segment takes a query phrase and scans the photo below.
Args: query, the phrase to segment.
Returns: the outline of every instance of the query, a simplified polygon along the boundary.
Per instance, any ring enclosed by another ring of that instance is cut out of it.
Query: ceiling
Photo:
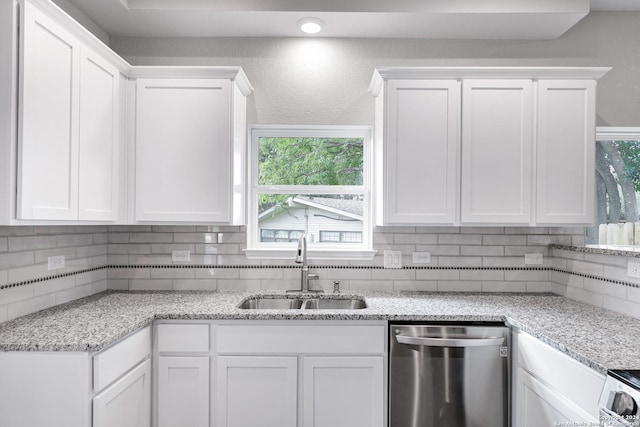
[[[640,10],[640,0],[393,0],[131,0],[53,0],[65,10],[65,3],[71,3],[110,36],[151,37],[296,37],[305,36],[296,25],[299,19],[311,16],[323,20],[326,24],[319,37],[357,37],[451,39],[556,39],[587,15],[590,10]]]

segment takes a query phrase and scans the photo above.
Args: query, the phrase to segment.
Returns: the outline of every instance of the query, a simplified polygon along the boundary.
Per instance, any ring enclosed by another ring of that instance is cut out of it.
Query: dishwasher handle
[[[402,335],[396,335],[397,341],[402,344],[437,347],[474,347],[497,346],[502,345],[504,341],[504,337],[474,338],[446,338],[424,337],[418,337]]]

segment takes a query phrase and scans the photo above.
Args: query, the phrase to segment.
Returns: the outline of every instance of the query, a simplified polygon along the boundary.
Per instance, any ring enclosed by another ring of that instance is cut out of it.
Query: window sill
[[[369,261],[373,259],[377,252],[376,250],[358,249],[309,249],[307,253],[308,259],[313,261],[324,260],[342,260],[365,261]],[[248,259],[282,259],[293,260],[296,256],[296,248],[263,248],[257,249],[253,249],[245,249],[243,250]]]

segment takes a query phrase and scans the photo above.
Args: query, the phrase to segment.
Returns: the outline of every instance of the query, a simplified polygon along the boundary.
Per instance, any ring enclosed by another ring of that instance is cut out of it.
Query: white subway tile
[[[78,258],[87,257],[94,257],[100,255],[108,255],[108,247],[105,243],[104,245],[80,246],[76,248],[76,255]]]
[[[478,267],[482,266],[482,257],[452,257],[442,256],[438,258],[438,266],[443,266],[466,267]]]
[[[150,269],[146,268],[110,268],[107,274],[109,280],[120,279],[149,279],[151,276]]]
[[[93,243],[96,244],[107,244],[108,242],[108,234],[106,233],[94,233],[93,236]]]
[[[150,271],[151,279],[191,279],[195,278],[195,273],[194,269],[190,268],[181,268],[177,269],[169,268],[151,268]]]
[[[8,310],[7,305],[0,305],[0,323],[4,322],[8,320]]]
[[[56,274],[65,270],[57,270],[47,271],[47,264],[37,264],[24,267],[13,268],[8,270],[8,283],[14,283],[24,281],[31,280],[43,277]]]
[[[60,247],[83,246],[93,245],[93,234],[65,234],[63,235],[57,235],[57,246]]]
[[[445,256],[455,256],[460,255],[460,245],[416,245],[416,252],[430,252],[432,256],[436,256],[440,255]]]
[[[534,234],[548,234],[548,227],[505,227],[505,234],[525,234],[529,235]]]
[[[460,280],[460,270],[454,270],[427,269],[425,270],[416,270],[416,279],[423,281],[430,281],[453,280]]]
[[[567,287],[566,297],[575,300],[599,307],[603,307],[605,297],[601,294],[580,288],[571,287]]]
[[[510,281],[549,281],[549,271],[545,270],[508,270],[504,272],[505,274],[505,280]]]
[[[231,233],[228,232],[224,233],[217,233],[217,242],[225,244],[232,243],[236,243],[243,244],[247,242],[247,237],[245,233]]]
[[[107,261],[109,265],[128,265],[129,263],[129,256],[127,255],[123,255],[109,254],[107,258]]]
[[[70,247],[68,248],[61,248],[38,250],[34,250],[34,261],[36,264],[47,263],[48,261],[48,257],[64,255],[66,260],[68,260],[76,258],[76,247]]]
[[[482,266],[489,267],[524,267],[524,257],[503,257],[482,257]]]
[[[261,262],[258,260],[248,259],[244,254],[240,255],[228,254],[223,254],[219,255],[216,255],[217,259],[217,265],[236,265],[240,266],[253,265],[260,265]],[[269,259],[269,262],[265,265],[269,265],[275,263]]]
[[[464,256],[504,256],[504,246],[484,246],[461,246],[460,250],[460,254]]]
[[[35,226],[0,226],[0,236],[27,236],[35,234]]]
[[[366,280],[372,280],[372,270],[368,269],[327,269],[327,278],[334,280],[349,280],[353,279]],[[378,270],[375,270],[375,273],[378,273]]]
[[[178,291],[188,290],[205,291],[213,291],[217,290],[217,280],[213,279],[177,279],[173,281],[173,290]]]
[[[522,282],[506,281],[482,281],[482,292],[526,292],[526,283]]]
[[[111,290],[116,290],[125,291],[129,290],[129,280],[127,279],[109,279],[108,282],[108,289]]]
[[[9,320],[45,309],[56,305],[55,293],[45,295],[18,302],[14,303],[8,305],[8,312],[7,319]]]
[[[220,264],[219,259],[220,255],[201,255],[197,254],[195,255],[191,255],[191,259],[190,264],[197,265],[215,265]],[[171,264],[180,265],[184,265],[184,262],[175,261],[177,262],[171,262]]]
[[[447,292],[480,292],[482,289],[482,282],[478,281],[438,281],[438,291]]]
[[[61,304],[77,299],[89,296],[95,293],[94,288],[91,284],[87,284],[82,286],[76,287],[58,292],[55,294],[56,300],[56,304]]]
[[[585,227],[549,227],[549,234],[558,234],[579,235],[584,235],[585,231]]]
[[[504,227],[460,227],[460,233],[465,234],[481,234],[485,235],[504,234]]]
[[[483,237],[482,235],[468,234],[438,234],[438,244],[446,244],[469,245],[481,245]]]
[[[67,289],[76,287],[75,276],[68,276],[44,281],[43,282],[34,283],[34,295],[38,296],[58,292]]]
[[[568,287],[565,285],[553,282],[549,282],[549,287],[551,292],[558,295],[562,296],[566,296]]]
[[[483,235],[482,238],[482,244],[484,245],[519,246],[526,245],[527,241],[526,236],[522,235]]]
[[[241,280],[248,279],[274,279],[283,280],[283,269],[266,269],[262,268],[260,269],[239,269],[239,277]]]
[[[91,287],[92,285],[93,293],[105,292],[104,291],[108,290],[108,280],[101,280],[101,281],[90,283]]]
[[[627,287],[627,296],[628,300],[633,302],[640,303],[640,288],[631,287]]]
[[[107,236],[107,241],[108,243],[119,244],[124,244],[129,243],[129,233],[109,233]]]
[[[626,265],[624,268],[608,266],[604,265],[604,270],[603,277],[614,280],[618,280],[623,281],[634,283],[640,283],[640,279],[627,276],[627,272]]]
[[[166,244],[150,244],[150,253],[155,254],[166,254],[171,255],[173,250],[183,250],[181,251],[187,250],[194,254],[195,252],[195,244],[187,244],[183,243],[179,244]]]
[[[130,233],[129,238],[131,243],[174,243],[174,233]]]
[[[423,280],[404,280],[400,281],[393,281],[393,289],[396,291],[409,291],[432,292],[437,291],[438,287],[438,282],[435,280],[431,281]]]
[[[130,265],[168,265],[172,264],[171,257],[170,255],[129,255],[128,257]]]
[[[409,269],[383,269],[381,270],[377,269],[371,271],[371,277],[375,280],[413,280],[416,278],[416,274],[417,270]]]
[[[218,243],[217,237],[217,233],[174,233],[173,238],[175,243],[190,243],[209,244],[213,244]]]
[[[257,291],[261,289],[261,281],[256,279],[257,280],[239,280],[219,279],[217,282],[218,290],[223,291],[227,290],[236,291]]]
[[[568,273],[552,271],[551,274],[551,281],[565,286],[583,288],[584,286],[584,278],[580,276],[569,274]]]
[[[504,280],[504,271],[500,270],[460,270],[460,281],[472,281],[481,280],[493,281]]]
[[[416,227],[415,233],[423,233],[444,234],[452,234],[461,233],[461,227],[453,227],[429,226],[427,227]]]
[[[10,288],[0,291],[0,304],[4,305],[16,302],[30,299],[34,297],[34,284],[27,284],[29,285],[24,285]]]
[[[438,235],[432,234],[394,234],[393,242],[396,244],[423,244],[421,245],[436,244],[438,241]]]
[[[4,252],[8,251],[8,239],[7,237],[3,237],[1,238],[0,239],[0,252]],[[5,308],[6,310],[6,307]]]
[[[196,279],[239,279],[239,269],[228,269],[210,268],[202,269],[204,268],[195,269],[195,275]]]
[[[83,273],[74,276],[76,281],[76,286],[82,286],[93,283],[98,281],[107,280],[108,278],[108,274],[107,269],[99,269],[101,270],[96,270]]]
[[[4,285],[8,283],[8,271],[6,270],[0,270],[0,285]]]
[[[552,288],[552,283],[547,281],[545,282],[537,282],[526,282],[526,292],[531,293],[540,293],[553,292],[555,288],[563,287],[562,294],[563,296],[566,292],[566,286],[558,284],[553,284],[554,288]]]
[[[24,251],[38,249],[48,249],[56,247],[56,236],[45,236],[40,235],[36,236],[14,237],[8,237],[8,245],[9,251],[14,252]]]
[[[584,278],[584,284],[583,282],[584,289],[601,294],[623,299],[627,298],[627,288],[626,286],[604,281],[588,278]]]
[[[393,281],[389,280],[349,280],[349,290],[356,291],[363,291],[367,290],[376,291],[393,291],[394,287]]]
[[[261,290],[296,290],[301,288],[300,280],[286,279],[261,279]],[[309,288],[313,290],[319,289],[315,280],[310,280],[309,284]]]
[[[109,234],[114,233],[120,233],[125,232],[123,233],[146,232],[152,232],[152,225],[115,225],[113,226],[108,226],[108,230]]]
[[[241,252],[238,244],[195,244],[195,253],[200,254],[240,254]]]
[[[504,246],[504,256],[523,256],[528,253],[541,253],[545,257],[549,256],[549,248],[546,246]]]
[[[125,254],[151,254],[151,246],[148,244],[108,244],[108,254],[113,254],[115,255],[120,254],[124,255]]]
[[[171,279],[151,279],[147,280],[143,279],[133,279],[129,281],[129,290],[133,291],[140,290],[172,290],[172,286],[173,282]]]
[[[246,227],[242,226],[196,226],[196,232],[213,233],[223,232],[230,233],[235,233],[246,232]]]
[[[586,244],[586,240],[585,236],[580,236],[574,235],[572,236],[571,237],[571,245],[576,246],[583,246]]]
[[[618,299],[611,297],[604,297],[604,308],[636,318],[640,319],[640,303],[634,302],[636,301]]]
[[[585,253],[584,256],[584,261],[594,263],[598,263],[600,264],[613,266],[622,267],[626,268],[627,264],[626,257],[605,255]]]
[[[573,272],[592,275],[603,276],[604,272],[604,266],[600,264],[590,263],[581,261],[569,260],[567,263],[567,270]]]
[[[152,232],[167,233],[192,233],[196,232],[196,226],[184,225],[152,225]]]

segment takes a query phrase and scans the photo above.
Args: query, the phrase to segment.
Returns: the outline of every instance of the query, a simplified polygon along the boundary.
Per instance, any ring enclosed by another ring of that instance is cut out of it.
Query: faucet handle
[[[340,293],[340,287],[339,289],[340,282],[337,280],[336,279],[333,283],[334,288],[333,291],[335,293]]]

